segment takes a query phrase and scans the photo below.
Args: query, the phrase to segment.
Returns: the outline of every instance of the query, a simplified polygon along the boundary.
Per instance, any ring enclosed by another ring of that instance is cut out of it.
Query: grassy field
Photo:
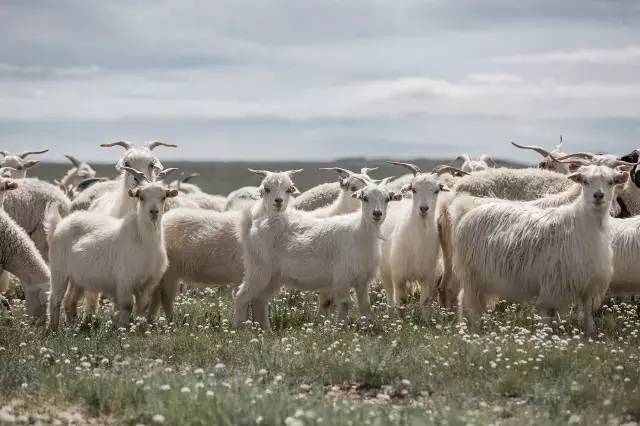
[[[354,311],[347,327],[318,314],[314,297],[295,292],[282,293],[269,309],[274,331],[266,335],[250,327],[234,329],[231,297],[228,289],[191,290],[179,297],[175,322],[169,324],[161,318],[156,324],[135,323],[128,329],[115,330],[111,323],[111,305],[104,303],[96,320],[88,326],[63,328],[54,335],[29,325],[18,287],[10,292],[12,311],[0,310],[0,419],[11,420],[88,424],[268,424],[306,425],[361,424],[620,424],[640,419],[639,320],[637,308],[628,304],[606,305],[598,320],[599,337],[588,341],[579,332],[579,319],[575,314],[553,324],[553,330],[538,324],[527,308],[501,303],[485,316],[480,334],[470,334],[455,321],[455,315],[435,307],[425,311],[414,303],[399,312],[390,312],[383,302],[382,291],[374,287],[374,317],[369,321],[361,320]]]
[[[14,421],[47,424],[193,424],[264,425],[433,424],[620,424],[640,421],[640,319],[636,305],[610,304],[604,307],[597,323],[600,336],[590,341],[581,336],[579,315],[566,316],[549,330],[542,327],[528,308],[502,302],[484,317],[482,331],[473,335],[457,323],[455,314],[436,307],[425,310],[415,302],[399,312],[387,309],[379,287],[373,287],[374,314],[371,320],[361,320],[353,309],[350,325],[337,324],[335,318],[319,316],[314,295],[294,292],[281,294],[269,309],[274,331],[265,335],[253,328],[234,329],[230,289],[191,290],[179,297],[175,322],[169,325],[163,318],[153,325],[137,322],[128,329],[115,330],[110,322],[112,307],[105,299],[97,319],[89,325],[63,328],[54,335],[29,325],[19,284],[10,289],[11,312],[0,307],[0,424]],[[225,193],[242,185],[258,183],[245,167],[280,169],[303,167],[309,171],[299,177],[302,189],[334,177],[316,170],[322,163],[179,163],[180,168],[203,173],[200,185],[209,192]],[[49,179],[63,174],[66,165],[42,165],[34,175]],[[335,162],[357,170],[365,161],[356,159]],[[403,173],[393,166],[386,166],[378,176]],[[113,166],[97,166],[100,175],[110,175]],[[439,162],[420,162],[426,170]]]

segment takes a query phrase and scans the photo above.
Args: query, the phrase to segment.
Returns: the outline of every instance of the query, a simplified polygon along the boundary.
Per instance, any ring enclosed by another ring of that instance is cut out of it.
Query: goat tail
[[[47,206],[45,211],[43,224],[47,239],[47,241],[51,246],[51,241],[56,229],[58,225],[62,219],[60,212],[60,204],[57,202],[50,202]]]

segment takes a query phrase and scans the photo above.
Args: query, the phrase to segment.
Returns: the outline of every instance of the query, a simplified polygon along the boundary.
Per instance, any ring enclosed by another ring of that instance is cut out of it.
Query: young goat
[[[432,300],[435,290],[437,269],[440,250],[435,213],[440,191],[450,191],[446,186],[438,181],[438,175],[423,173],[417,165],[392,161],[391,163],[407,168],[413,173],[413,180],[401,189],[401,193],[411,192],[412,198],[403,200],[389,210],[387,219],[382,226],[382,234],[385,238],[382,244],[380,267],[380,277],[387,296],[388,305],[393,306],[397,303],[403,304],[407,302],[407,284],[412,281],[419,281],[422,290],[421,303],[426,304]]]
[[[466,204],[474,202],[467,197],[460,197],[453,202],[454,232],[453,261],[454,269],[462,284],[461,301],[461,314],[465,314],[471,321],[475,321],[485,309],[488,298],[496,296],[518,301],[533,300],[547,319],[556,309],[564,309],[577,299],[583,306],[585,335],[593,334],[593,314],[607,290],[613,271],[612,251],[609,236],[609,210],[615,186],[626,182],[627,174],[601,166],[585,166],[568,178],[582,185],[582,194],[572,203],[555,208],[544,209],[524,203],[502,201],[490,202],[467,210]]]
[[[47,210],[45,221],[49,242],[51,273],[51,293],[49,302],[50,328],[54,330],[58,327],[61,303],[70,281],[77,288],[94,292],[103,292],[114,298],[119,311],[117,325],[123,327],[127,325],[131,314],[134,294],[140,313],[146,309],[152,292],[166,270],[167,258],[164,242],[162,222],[165,199],[177,196],[177,190],[167,188],[164,184],[151,181],[140,171],[123,166],[123,170],[132,175],[142,185],[129,190],[129,196],[137,200],[137,209],[121,219],[95,212],[76,212],[62,220],[55,204]],[[160,179],[172,169],[167,169],[157,174]]]
[[[244,280],[235,297],[236,324],[240,325],[248,319],[248,308],[252,303],[255,319],[263,329],[270,329],[267,308],[269,300],[282,286],[314,291],[330,289],[337,306],[340,319],[346,321],[348,312],[350,288],[355,287],[361,314],[367,315],[369,311],[369,283],[375,276],[378,268],[380,228],[385,219],[388,203],[393,200],[399,200],[402,196],[386,190],[387,177],[379,185],[371,183],[352,195],[361,201],[361,211],[327,218],[315,218],[307,214],[293,210],[287,211],[274,203],[273,197],[263,198],[250,214],[245,210],[241,230],[245,266]],[[291,182],[288,178],[278,187],[283,188]],[[272,174],[264,171],[260,173],[268,180]]]

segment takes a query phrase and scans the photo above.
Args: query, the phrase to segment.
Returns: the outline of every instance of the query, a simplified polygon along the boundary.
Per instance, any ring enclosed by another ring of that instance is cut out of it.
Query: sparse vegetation
[[[110,319],[112,307],[105,298],[97,319],[89,325],[63,328],[53,335],[29,325],[18,287],[9,294],[13,311],[0,310],[0,406],[3,418],[49,422],[115,424],[375,424],[567,424],[597,424],[639,421],[640,412],[639,316],[635,305],[623,303],[605,305],[598,319],[599,336],[586,341],[580,331],[579,315],[570,315],[554,323],[552,331],[537,323],[528,308],[501,302],[484,317],[479,334],[472,334],[457,323],[455,314],[435,307],[426,312],[414,301],[398,313],[389,313],[380,287],[374,288],[374,318],[370,321],[352,317],[349,327],[338,324],[335,319],[318,316],[315,298],[296,292],[283,293],[270,305],[273,333],[264,334],[249,326],[243,329],[232,328],[233,308],[229,289],[191,290],[178,297],[174,324],[161,319],[155,324],[135,323],[128,329],[115,330]]]

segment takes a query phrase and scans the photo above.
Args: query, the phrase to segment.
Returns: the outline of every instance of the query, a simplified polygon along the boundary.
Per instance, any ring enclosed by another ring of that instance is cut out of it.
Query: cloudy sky
[[[138,141],[160,139],[181,145],[172,155],[188,159],[326,159],[351,156],[384,157],[447,157],[463,152],[535,161],[535,154],[514,151],[507,142],[513,140],[553,147],[564,134],[565,149],[623,153],[640,145],[640,2],[634,0],[450,0],[393,1],[325,0],[109,1],[105,2],[4,0],[0,14],[0,148],[12,151],[45,147],[53,148],[52,160],[67,152],[92,160],[110,161],[120,153],[97,149],[97,144],[119,139]]]

